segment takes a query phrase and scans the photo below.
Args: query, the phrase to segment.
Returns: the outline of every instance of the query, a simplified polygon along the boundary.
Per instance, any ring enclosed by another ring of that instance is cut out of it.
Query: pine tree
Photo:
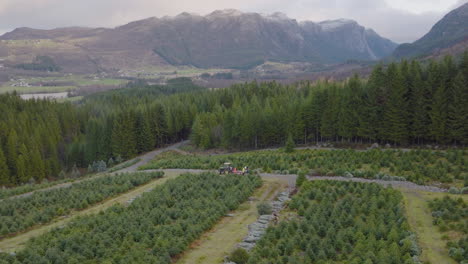
[[[388,69],[387,74],[388,78],[388,82],[390,92],[388,100],[385,106],[385,129],[386,139],[398,144],[403,144],[407,143],[408,135],[408,130],[407,126],[408,122],[407,113],[407,101],[405,97],[407,93],[406,87],[404,85],[404,81],[400,71],[395,64],[391,64]]]
[[[461,71],[456,77],[453,83],[452,90],[451,103],[448,108],[448,125],[450,133],[451,138],[456,142],[464,144],[468,144],[468,87]]]
[[[0,143],[0,185],[14,184],[12,183],[14,182],[10,182],[10,177],[8,168],[5,156],[4,157],[3,151]]]
[[[435,92],[433,98],[431,106],[430,119],[431,117],[430,132],[433,139],[437,142],[442,143],[446,143],[447,135],[446,136],[447,128],[447,120],[448,104],[447,99],[448,101],[446,90],[444,84],[440,84],[440,85]]]
[[[325,91],[327,95],[324,109],[323,110],[320,123],[321,123],[321,127],[320,132],[322,136],[330,140],[336,139],[337,135],[337,125],[339,104],[340,97],[335,86],[333,86]]]
[[[18,154],[18,137],[15,130],[11,129],[7,139],[5,151],[7,164],[8,166],[10,171],[10,175],[14,178],[17,174],[17,167],[16,163]],[[16,182],[16,179],[12,179],[11,182]]]
[[[413,61],[411,65],[411,76],[413,76],[413,88],[410,96],[411,102],[410,107],[412,115],[411,116],[412,119],[410,125],[411,129],[411,135],[415,140],[417,144],[420,144],[422,139],[428,134],[427,128],[430,122],[427,110],[427,101],[425,95],[425,86],[421,76],[421,70],[418,62]]]
[[[32,151],[30,153],[30,171],[34,178],[37,182],[41,182],[45,177],[45,167],[40,154],[36,147],[33,147]]]
[[[291,133],[289,133],[287,139],[286,143],[285,144],[285,151],[286,153],[290,153],[294,152],[295,144]]]
[[[16,182],[17,184],[22,183],[26,183],[30,178],[28,175],[28,171],[25,157],[21,154],[17,157],[16,162],[16,172],[17,170],[16,177]]]
[[[368,104],[369,113],[368,117],[369,119],[367,122],[371,127],[376,137],[380,139],[384,139],[386,134],[384,112],[384,107],[388,101],[389,93],[388,85],[386,85],[387,81],[387,76],[383,69],[383,65],[377,65],[373,70],[369,79],[367,86]]]
[[[144,113],[140,112],[137,117],[136,127],[137,139],[137,149],[138,153],[149,151],[153,149],[154,143],[153,137],[151,134],[151,130],[150,125],[147,118],[145,117]]]

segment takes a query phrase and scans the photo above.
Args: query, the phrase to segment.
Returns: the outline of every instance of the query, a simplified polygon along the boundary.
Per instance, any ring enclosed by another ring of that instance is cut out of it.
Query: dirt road
[[[117,173],[121,173],[136,172],[140,166],[145,164],[161,153],[170,150],[174,150],[187,143],[189,141],[184,141],[177,143],[164,148],[158,149],[144,154],[138,157],[140,160],[139,162],[129,167],[110,173],[111,175],[115,175]],[[49,191],[54,189],[63,188],[67,188],[74,184],[104,176],[109,174],[106,173],[98,173],[98,174],[88,177],[76,180],[55,185],[41,189],[22,194],[13,196],[0,200],[0,202],[3,200],[19,198],[31,196],[34,192],[45,191]]]

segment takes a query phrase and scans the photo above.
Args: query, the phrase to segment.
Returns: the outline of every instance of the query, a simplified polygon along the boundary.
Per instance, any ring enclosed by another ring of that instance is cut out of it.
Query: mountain
[[[0,62],[4,61],[6,65],[31,63],[36,56],[48,56],[65,71],[76,72],[117,71],[123,69],[145,68],[164,65],[189,65],[202,68],[250,68],[268,61],[291,62],[336,63],[352,60],[375,60],[390,55],[397,45],[391,41],[380,36],[375,32],[360,25],[356,21],[344,19],[325,21],[317,23],[308,21],[298,22],[281,13],[267,15],[255,13],[245,13],[235,10],[219,10],[205,16],[187,13],[183,13],[174,17],[150,18],[133,22],[113,29],[99,28],[82,28],[78,27],[43,30],[27,28],[19,28],[0,37]]]
[[[427,34],[413,43],[400,45],[395,51],[393,55],[396,57],[409,57],[428,56],[437,53],[456,53],[459,51],[463,51],[468,48],[468,2],[460,7],[452,11],[446,15],[438,22],[437,22]]]

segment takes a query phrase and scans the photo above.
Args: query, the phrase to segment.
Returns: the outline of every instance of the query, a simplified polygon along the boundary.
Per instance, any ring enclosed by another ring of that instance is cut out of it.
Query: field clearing
[[[449,257],[447,248],[446,247],[446,241],[442,239],[443,234],[440,232],[438,227],[432,223],[433,218],[432,217],[430,208],[428,206],[428,201],[438,198],[442,198],[447,195],[453,198],[457,199],[461,197],[466,201],[468,201],[468,197],[465,195],[453,195],[441,193],[436,193],[411,190],[403,188],[398,189],[403,193],[406,213],[409,222],[413,231],[417,232],[418,238],[418,243],[422,249],[421,260],[434,264],[442,263],[449,264],[456,264],[456,261]]]
[[[66,92],[71,90],[75,88],[74,86],[37,86],[25,87],[5,86],[0,86],[0,94],[5,93],[9,93],[15,91],[20,94],[35,93],[53,93]]]
[[[83,99],[85,97],[83,96],[75,96],[74,97],[70,97],[58,99],[57,98],[57,102],[77,102]]]
[[[263,186],[254,193],[255,201],[248,201],[240,205],[238,209],[231,213],[235,216],[229,217],[225,217],[209,231],[202,236],[199,240],[192,244],[191,248],[184,253],[176,263],[179,264],[218,264],[223,262],[224,256],[228,255],[234,249],[236,244],[242,241],[248,232],[247,226],[256,221],[258,215],[256,205],[263,201],[273,200],[280,191],[288,187],[287,181],[270,178],[263,180]]]
[[[55,228],[58,228],[65,225],[77,217],[98,213],[116,204],[123,204],[134,198],[139,196],[143,193],[148,191],[159,185],[163,184],[168,180],[178,176],[182,173],[171,171],[165,172],[164,178],[156,179],[146,184],[131,190],[130,191],[113,198],[107,200],[89,208],[81,211],[75,211],[65,217],[60,218],[49,224],[38,226],[37,227],[13,237],[4,239],[0,241],[0,252],[14,252],[22,249],[28,240],[50,231]]]
[[[66,92],[72,90],[78,90],[83,87],[94,86],[118,86],[125,85],[128,81],[123,79],[103,78],[95,78],[83,75],[70,75],[66,76],[40,77],[19,77],[22,81],[31,85],[30,87],[18,86],[13,86],[15,81],[6,82],[0,86],[0,94],[16,91],[20,94],[29,93],[45,93]],[[43,86],[39,86],[42,82]],[[55,82],[57,85],[53,85]]]

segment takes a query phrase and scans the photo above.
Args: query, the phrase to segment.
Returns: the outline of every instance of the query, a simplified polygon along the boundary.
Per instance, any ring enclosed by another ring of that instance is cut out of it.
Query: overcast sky
[[[121,25],[136,20],[154,16],[160,17],[168,15],[173,16],[185,11],[204,15],[218,9],[232,8],[247,12],[273,13],[279,11],[287,14],[290,18],[294,18],[300,21],[304,20],[319,21],[330,19],[345,18],[354,19],[364,26],[375,29],[379,34],[396,42],[411,42],[423,36],[444,15],[452,9],[468,1],[468,0],[0,0],[0,34],[22,26],[46,29],[70,26],[111,27]]]

